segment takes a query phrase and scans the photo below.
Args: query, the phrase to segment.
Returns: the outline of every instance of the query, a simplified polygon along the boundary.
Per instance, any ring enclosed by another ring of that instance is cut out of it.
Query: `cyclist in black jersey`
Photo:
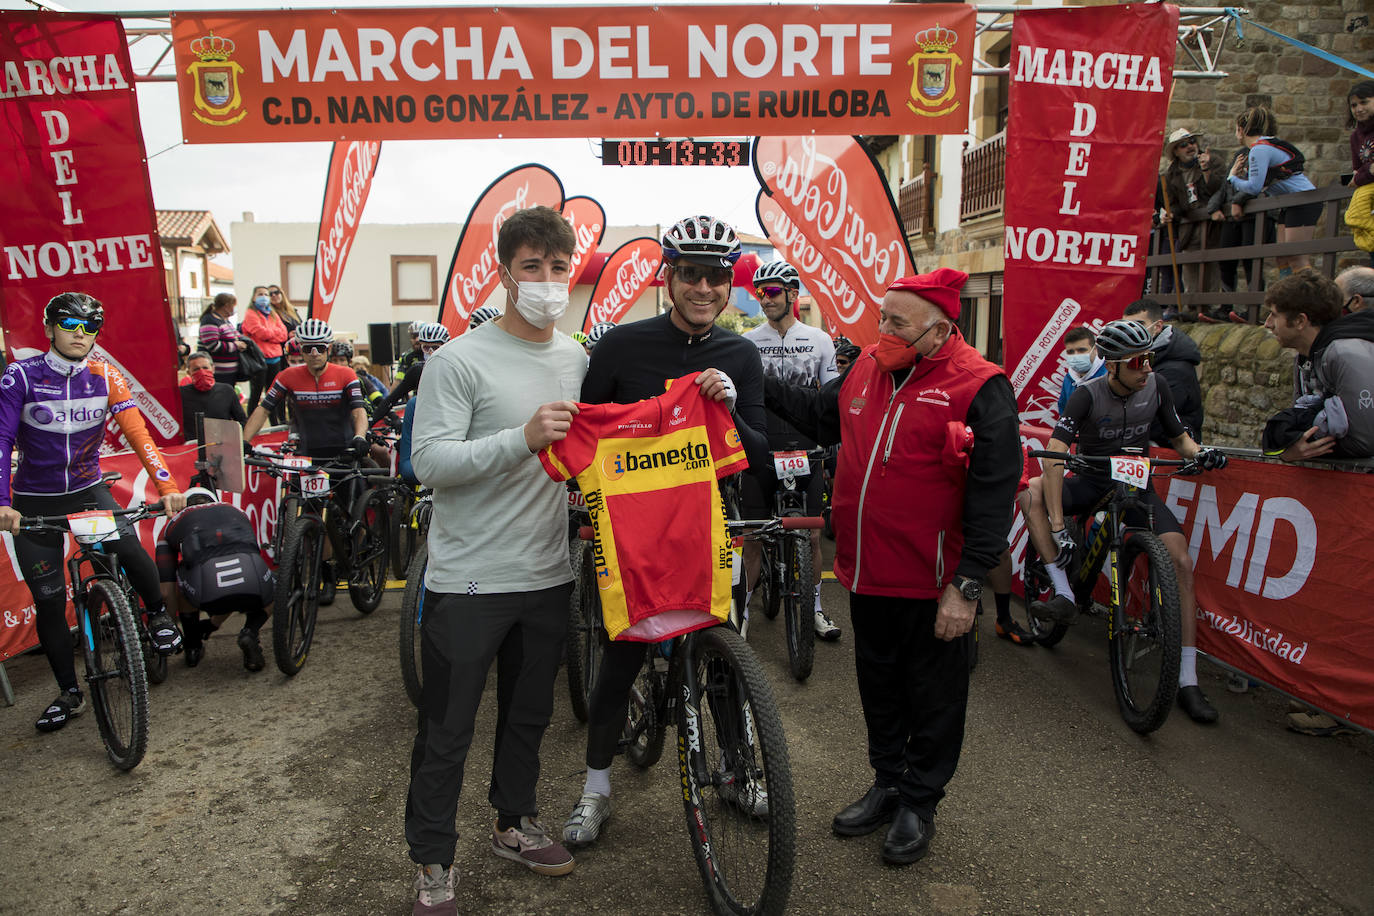
[[[666,314],[610,328],[595,345],[580,396],[585,403],[630,403],[664,394],[667,382],[695,371],[704,397],[724,401],[731,410],[752,468],[769,462],[766,415],[763,403],[763,372],[759,351],[751,342],[713,323],[727,305],[740,244],[731,226],[709,216],[686,218],[670,228],[663,239],[664,281],[672,307]],[[586,782],[583,793],[563,829],[564,844],[583,845],[594,842],[610,813],[610,767],[623,727],[630,688],[645,658],[643,642],[611,642],[606,646],[589,709]]]
[[[372,405],[373,418],[382,418],[398,405],[406,402],[410,395],[418,391],[426,359],[450,339],[450,334],[445,326],[437,322],[422,324],[417,335],[422,356],[418,361],[413,361],[407,371],[386,396]]]
[[[1197,459],[1205,469],[1224,468],[1228,457],[1218,449],[1200,447],[1188,434],[1175,409],[1170,391],[1151,371],[1153,356],[1168,343],[1166,333],[1154,338],[1139,322],[1122,319],[1108,323],[1097,338],[1098,351],[1107,364],[1107,375],[1086,382],[1073,392],[1047,446],[1050,450],[1065,452],[1077,441],[1079,454],[1094,456],[1116,455],[1127,449],[1139,449],[1142,456],[1149,453],[1151,424],[1157,419],[1176,452],[1186,459]],[[1033,499],[1026,518],[1031,535],[1044,557],[1056,591],[1054,599],[1035,606],[1035,612],[1067,623],[1077,611],[1065,569],[1074,547],[1073,536],[1065,525],[1065,518],[1087,511],[1114,485],[1107,474],[1084,473],[1065,479],[1061,461],[1046,461],[1038,499]],[[1170,553],[1176,571],[1179,590],[1183,655],[1180,667],[1179,704],[1195,722],[1215,722],[1219,716],[1196,683],[1196,610],[1191,556],[1180,524],[1151,484],[1143,501],[1152,508],[1153,528]],[[1144,518],[1131,523],[1144,525]]]

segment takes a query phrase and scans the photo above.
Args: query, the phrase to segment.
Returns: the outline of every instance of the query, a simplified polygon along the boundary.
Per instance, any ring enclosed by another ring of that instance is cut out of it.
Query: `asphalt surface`
[[[1158,733],[1142,739],[1120,723],[1108,677],[1103,624],[1084,621],[1052,652],[993,639],[991,618],[984,618],[962,761],[937,818],[938,833],[926,860],[906,868],[884,867],[879,858],[882,833],[846,840],[831,835],[830,818],[869,785],[844,592],[828,581],[822,597],[846,636],[837,644],[818,644],[815,674],[803,685],[788,676],[780,623],[755,618],[750,636],[783,710],[798,804],[797,865],[789,909],[798,913],[1374,913],[1374,741],[1367,737],[1310,738],[1284,730],[1286,700],[1266,691],[1228,694],[1220,670],[1202,665],[1203,685],[1222,713],[1220,725],[1201,728],[1175,713]],[[230,626],[210,640],[207,659],[192,671],[176,660],[168,682],[153,689],[150,752],[134,773],[109,767],[89,713],[58,734],[39,735],[31,722],[55,692],[45,660],[30,654],[7,663],[18,705],[0,709],[0,913],[178,913],[401,914],[413,899],[402,825],[414,715],[401,686],[396,655],[399,590],[369,617],[354,612],[345,596],[322,612],[315,645],[304,672],[289,681],[270,667],[257,675],[243,671]],[[486,791],[495,713],[490,689],[479,721],[458,816],[461,914],[703,914],[706,904],[686,836],[672,748],[647,773],[616,761],[614,816],[597,847],[578,853],[576,872],[562,878],[543,878],[490,854]],[[547,824],[558,827],[581,790],[585,728],[573,718],[560,674],[553,722],[544,740],[540,799]]]

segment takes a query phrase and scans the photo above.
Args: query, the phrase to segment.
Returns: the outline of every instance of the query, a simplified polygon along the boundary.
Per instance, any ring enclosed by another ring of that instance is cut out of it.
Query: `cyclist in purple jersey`
[[[60,688],[59,697],[40,714],[35,726],[44,732],[57,730],[86,708],[73,663],[74,646],[65,611],[67,606],[63,535],[20,531],[20,517],[64,515],[89,509],[121,509],[102,481],[98,457],[107,418],[112,416],[142,462],[170,515],[184,507],[185,499],[144,424],[127,383],[119,371],[91,353],[105,317],[102,303],[86,294],[68,292],[51,299],[44,311],[45,331],[52,344],[47,353],[11,364],[0,379],[0,530],[12,532],[19,569],[34,598],[38,636]],[[121,526],[121,536],[105,545],[120,561],[148,613],[148,627],[157,652],[170,655],[181,647],[181,634],[164,607],[155,566],[131,527]],[[18,468],[10,480],[11,457],[18,449]]]

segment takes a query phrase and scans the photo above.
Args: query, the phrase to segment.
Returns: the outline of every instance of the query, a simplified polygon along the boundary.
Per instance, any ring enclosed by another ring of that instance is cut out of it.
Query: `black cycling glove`
[[[1224,468],[1228,463],[1228,456],[1218,448],[1203,448],[1196,454],[1196,459],[1201,467],[1207,470],[1218,470]]]

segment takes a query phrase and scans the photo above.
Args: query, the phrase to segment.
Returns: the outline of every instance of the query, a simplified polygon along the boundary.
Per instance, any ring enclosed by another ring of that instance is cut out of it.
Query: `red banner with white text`
[[[1025,420],[1044,421],[1038,408],[1057,399],[1058,389],[1046,380],[1056,366],[1060,339],[1072,326],[1120,317],[1123,307],[1139,297],[1144,273],[1156,173],[1171,86],[1179,9],[1159,3],[1018,12],[1012,29],[1010,111],[1006,142],[1003,330],[1007,368]]]
[[[594,199],[584,196],[577,196],[566,199],[561,211],[573,229],[576,240],[576,247],[573,253],[570,274],[569,289],[578,284],[589,271],[591,257],[596,253],[605,231],[605,216],[603,207]]]
[[[526,164],[511,169],[495,180],[478,198],[464,224],[447,277],[438,319],[455,337],[467,330],[468,317],[498,286],[497,236],[501,225],[516,210],[538,205],[545,205],[561,212],[565,201],[563,185],[555,173],[542,165]]]
[[[757,205],[764,231],[792,237],[794,250],[798,231],[815,251],[822,281],[818,289],[829,294],[834,316],[826,315],[837,331],[862,347],[878,341],[878,312],[887,288],[892,282],[913,272],[913,262],[898,213],[883,173],[866,150],[853,136],[807,136],[799,137],[757,137],[753,145],[753,167],[763,190],[791,223],[791,228],[764,221],[770,207]],[[780,239],[775,248],[787,252]]]
[[[1330,713],[1374,730],[1374,630],[1369,626],[1368,595],[1374,587],[1374,560],[1367,547],[1374,542],[1374,515],[1349,509],[1374,503],[1374,474],[1288,465],[1233,457],[1225,470],[1199,476],[1155,478],[1154,487],[1181,523],[1193,561],[1197,606],[1197,645],[1207,654]],[[1016,569],[1023,564],[1028,536],[1018,512],[1009,539]],[[1022,425],[1023,443],[1042,449],[1051,431]],[[1177,458],[1170,450],[1158,450],[1157,457]]]
[[[807,292],[811,295],[822,317],[824,329],[832,336],[842,335],[840,317],[843,304],[854,296],[852,289],[836,270],[821,257],[820,253],[782,209],[778,202],[761,189],[756,198],[756,216],[767,237],[781,256],[797,269]]]
[[[0,318],[10,359],[22,359],[48,350],[42,312],[49,299],[65,291],[86,292],[104,303],[107,319],[99,338],[100,355],[123,374],[157,444],[180,442],[180,400],[176,376],[176,335],[168,302],[161,247],[152,202],[131,67],[123,28],[118,19],[39,12],[0,11],[0,57],[7,68],[0,99],[0,187],[7,189],[0,217]]]
[[[615,250],[603,264],[592,292],[581,329],[585,334],[597,323],[607,322],[615,324],[622,320],[642,294],[652,286],[658,273],[662,258],[662,247],[658,240],[645,237],[630,240]]]
[[[334,305],[349,253],[359,226],[379,157],[381,141],[335,142],[332,149],[318,234],[309,314],[327,322]]]
[[[3,553],[8,562],[0,561],[0,663],[38,644],[32,597],[19,572],[13,551],[13,538],[7,532],[3,537]],[[254,526],[261,544],[268,544],[274,527],[280,496],[276,478],[248,467],[244,493],[223,493],[224,501],[243,510]],[[130,451],[101,458],[102,471],[119,471],[123,476],[112,484],[111,491],[119,505],[128,508],[140,503],[157,501],[158,495],[138,457]],[[176,480],[185,482],[192,479],[197,449],[193,444],[170,448],[164,454]],[[139,522],[137,528],[141,542],[150,555],[154,555],[156,541],[167,521],[165,515]],[[284,440],[285,432],[257,437],[256,444],[272,445]],[[68,605],[68,622],[75,626],[75,611]],[[73,544],[68,538],[67,546],[69,555]]]

